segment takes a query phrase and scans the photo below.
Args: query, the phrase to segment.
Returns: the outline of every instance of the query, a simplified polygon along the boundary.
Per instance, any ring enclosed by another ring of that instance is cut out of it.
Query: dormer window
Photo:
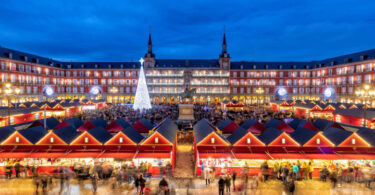
[[[337,61],[333,61],[332,60],[331,65],[337,65]]]
[[[32,62],[35,63],[39,63],[39,59],[35,58],[32,58]]]
[[[268,69],[270,67],[267,65],[265,65],[265,69]]]
[[[98,64],[95,64],[95,68],[98,68]]]
[[[112,65],[110,64],[109,63],[108,68],[112,68]]]
[[[281,141],[282,144],[285,144],[286,143],[286,139],[284,138],[282,138]]]
[[[256,69],[256,65],[253,65],[253,69]]]
[[[124,64],[121,64],[121,69],[125,68],[124,67]]]
[[[81,64],[81,68],[84,68],[85,67],[84,64]]]
[[[282,65],[279,65],[278,68],[281,69],[282,69]]]
[[[4,55],[8,58],[12,59],[12,53],[4,53]]]
[[[211,138],[211,144],[215,144],[215,138]]]
[[[50,143],[54,143],[54,137],[50,137]]]
[[[249,138],[247,138],[247,144],[251,144],[251,139]]]
[[[84,138],[84,143],[88,143],[89,142],[89,138],[87,137]]]
[[[356,143],[356,139],[354,138],[353,137],[351,141],[352,145],[355,145]]]
[[[154,142],[155,140],[155,144],[158,144],[159,142],[158,136],[157,138],[156,136]]]
[[[241,65],[240,67],[241,71],[243,69],[243,65]]]
[[[319,145],[321,142],[320,138],[317,138],[316,140],[316,144]]]
[[[345,59],[345,62],[348,63],[352,62],[352,58],[349,58]]]
[[[362,61],[367,60],[369,56],[367,55],[362,55],[360,58]]]
[[[67,68],[70,69],[72,69],[70,68],[72,67],[70,63],[68,66],[67,64]]]
[[[27,56],[20,56],[20,59],[24,61],[27,61],[28,57],[27,59]]]
[[[18,143],[20,142],[20,139],[18,135],[16,138],[15,136],[15,142]]]
[[[123,143],[123,137],[120,137],[119,139],[119,143]]]

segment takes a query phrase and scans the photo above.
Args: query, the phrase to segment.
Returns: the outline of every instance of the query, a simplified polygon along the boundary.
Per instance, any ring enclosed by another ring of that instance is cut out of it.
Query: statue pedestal
[[[194,120],[194,108],[193,104],[179,104],[179,116],[178,120]]]

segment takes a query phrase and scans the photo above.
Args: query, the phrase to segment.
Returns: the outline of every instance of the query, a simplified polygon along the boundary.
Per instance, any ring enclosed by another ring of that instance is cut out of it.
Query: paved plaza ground
[[[352,183],[354,184],[345,184],[341,187],[337,187],[336,189],[331,189],[331,183],[326,183],[316,180],[311,181],[296,181],[296,190],[295,194],[308,195],[326,195],[330,194],[337,195],[370,195],[375,194],[374,190],[372,191],[364,187],[364,184]],[[14,179],[10,180],[0,179],[0,186],[1,190],[0,194],[5,195],[20,195],[35,194],[35,187],[31,179]],[[280,181],[272,180],[260,184],[258,189],[248,189],[245,194],[254,195],[258,195],[262,194],[271,195],[281,195],[285,194],[283,191],[284,187]],[[66,195],[93,194],[91,182],[88,179],[79,185],[77,180],[71,180],[69,188],[65,188],[61,194]],[[203,179],[193,179],[193,189],[189,190],[190,194],[198,195],[201,194],[207,195],[218,194],[217,185],[215,184],[206,187]],[[98,195],[117,194],[115,195],[126,194],[135,195],[136,193],[135,189],[128,189],[125,185],[120,189],[112,190],[110,183],[105,183],[100,180],[97,192]],[[178,184],[169,180],[170,186],[175,188],[176,194],[181,195],[187,194],[186,183],[192,183],[188,180],[179,180]],[[48,195],[60,194],[58,180],[56,180],[53,185],[48,187],[48,192],[46,193],[39,192],[39,194],[50,194]],[[152,189],[156,189],[159,179],[152,179],[148,184]],[[230,194],[243,194],[245,193],[233,192]],[[239,180],[237,184],[241,184]]]

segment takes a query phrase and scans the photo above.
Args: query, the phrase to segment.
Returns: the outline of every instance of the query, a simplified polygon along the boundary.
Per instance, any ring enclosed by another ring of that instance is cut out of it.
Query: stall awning
[[[160,153],[156,152],[152,153],[141,152],[143,153],[139,153],[134,157],[137,158],[170,158],[171,156],[172,155],[168,152],[167,154],[166,152]]]
[[[132,159],[134,157],[135,153],[129,152],[123,153],[125,152],[120,152],[116,153],[103,153],[102,156],[101,154],[99,158],[123,158]]]
[[[234,154],[235,158],[240,159],[271,159],[270,156],[265,153],[236,153]]]
[[[77,152],[75,153],[69,153],[65,155],[61,156],[61,158],[95,158],[97,157],[102,153],[98,152]]]
[[[34,153],[28,154],[30,155],[26,157],[31,158],[59,158],[65,154],[66,153],[63,153],[59,152],[61,153],[47,152],[49,153],[45,152],[37,152],[39,153]]]
[[[26,158],[31,155],[29,154],[31,153],[18,152],[6,152],[4,153],[0,153],[0,158]]]
[[[204,159],[212,158],[216,159],[225,158],[236,158],[231,154],[233,153],[199,153],[199,158]]]

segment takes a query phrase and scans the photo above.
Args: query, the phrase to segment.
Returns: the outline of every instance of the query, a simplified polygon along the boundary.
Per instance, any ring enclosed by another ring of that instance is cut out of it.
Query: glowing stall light
[[[277,94],[280,96],[284,96],[288,93],[287,92],[285,88],[280,88],[277,90]]]

